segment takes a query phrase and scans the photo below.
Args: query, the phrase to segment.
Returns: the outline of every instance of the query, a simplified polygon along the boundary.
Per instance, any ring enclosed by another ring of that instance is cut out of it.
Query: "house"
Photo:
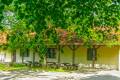
[[[79,44],[80,42],[80,41],[76,41],[74,44],[70,42],[71,43],[66,44],[62,44],[57,46],[58,45],[49,45],[47,52],[46,60],[47,62],[64,63],[74,64],[78,64],[82,67],[92,67],[93,65],[93,61],[94,63],[94,67],[99,68],[115,69],[120,70],[120,46],[115,45],[117,46],[110,47],[103,45],[94,45],[94,48],[88,48],[82,45],[83,44]],[[16,50],[12,52],[8,50],[4,49],[0,49],[0,62],[11,62],[13,61],[17,63],[22,63],[22,59],[23,59],[21,55],[22,51],[19,49]],[[26,51],[24,51],[24,62],[29,61],[33,61],[33,54],[34,54],[32,50],[26,49]],[[39,54],[37,53],[35,53],[35,62],[38,62],[39,60]],[[7,40],[1,36],[0,35],[0,39],[5,39],[2,41]],[[60,52],[60,47],[63,50],[61,51]],[[93,59],[93,55],[94,57],[94,62]]]

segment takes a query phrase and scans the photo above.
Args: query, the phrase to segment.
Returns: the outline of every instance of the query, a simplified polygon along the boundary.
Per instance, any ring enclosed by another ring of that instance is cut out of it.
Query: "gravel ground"
[[[120,80],[120,72],[118,71],[114,71],[114,70],[112,71],[101,71],[95,72],[83,73],[73,72],[69,73],[65,72],[40,72],[24,71],[18,71],[8,72],[0,71],[0,80]]]

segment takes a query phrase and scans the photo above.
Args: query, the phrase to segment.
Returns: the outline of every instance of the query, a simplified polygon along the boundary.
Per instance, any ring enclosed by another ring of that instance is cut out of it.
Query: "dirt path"
[[[0,80],[120,80],[120,72],[118,71],[102,71],[90,73],[79,73],[75,72],[71,73],[63,72],[40,72],[24,71],[18,71],[8,72],[0,71]]]

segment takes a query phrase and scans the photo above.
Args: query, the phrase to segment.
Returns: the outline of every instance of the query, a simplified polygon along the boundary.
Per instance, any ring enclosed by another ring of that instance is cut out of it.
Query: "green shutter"
[[[88,48],[87,51],[87,60],[92,60],[93,55],[92,52],[93,54],[93,49],[92,48]]]
[[[88,48],[87,51],[87,60],[93,60],[93,54],[95,50],[95,60],[97,60],[97,53],[96,49],[92,48]]]

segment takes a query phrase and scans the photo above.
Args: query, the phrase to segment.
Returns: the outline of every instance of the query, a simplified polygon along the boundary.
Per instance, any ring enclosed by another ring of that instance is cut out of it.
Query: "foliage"
[[[27,31],[26,26],[24,22],[25,21],[19,21],[19,23],[18,23],[13,27],[12,28],[11,33],[10,31],[8,43],[10,48],[13,49],[21,48],[24,47],[22,48],[26,47],[25,43],[26,44],[28,39],[26,33],[27,35]],[[21,28],[21,26],[22,26],[22,27]],[[17,44],[16,45],[16,43],[17,43]]]
[[[26,66],[22,64],[12,64],[12,66],[9,66],[9,64],[6,64],[0,63],[0,70],[4,71],[8,71],[19,70],[27,70],[28,69],[27,66]]]
[[[23,71],[21,70],[28,71],[28,70],[35,71],[44,71],[57,72],[65,72],[65,70],[61,69],[56,69],[43,67],[31,67],[31,68],[27,66],[23,65],[25,64],[14,63],[13,65],[13,62],[11,66],[6,65],[8,64],[2,64],[1,62],[0,66],[0,70],[5,71]]]
[[[107,37],[109,32],[113,29],[115,29],[116,32],[118,29],[120,18],[120,1],[118,0],[88,0],[63,0],[65,1],[57,0],[21,0],[23,1],[17,0],[14,1],[15,10],[17,11],[18,17],[20,19],[24,19],[28,20],[27,24],[29,25],[34,24],[34,28],[36,33],[40,33],[44,30],[52,28],[57,28],[60,27],[63,29],[65,28],[66,29],[74,28],[74,32],[76,32],[78,37],[84,39],[85,42],[89,42],[89,40],[101,41],[109,39]],[[96,31],[92,30],[97,27],[100,28],[113,28],[108,30],[102,31],[100,30]],[[53,31],[49,30],[50,36],[50,34],[53,35],[52,37],[49,37],[51,41],[54,36],[55,35],[54,31],[55,29]],[[72,36],[71,34],[70,36]],[[56,39],[56,36],[55,37]]]
[[[113,31],[118,32],[120,19],[120,0],[0,0],[0,22],[5,19],[6,16],[3,16],[3,12],[7,10],[11,11],[15,14],[14,18],[10,18],[10,21],[14,19],[15,18],[16,23],[12,22],[10,23],[11,25],[10,24],[11,27],[9,36],[8,43],[9,48],[13,49],[20,48],[26,49],[27,48],[31,48],[40,53],[40,56],[44,56],[46,52],[46,43],[53,44],[58,44],[60,43],[60,39],[59,35],[56,30],[56,29],[60,28],[61,29],[65,29],[70,33],[69,38],[73,38],[73,34],[71,33],[76,33],[76,34],[79,39],[83,39],[85,46],[94,42],[102,42],[110,40],[114,43],[113,41],[117,41],[117,38],[112,36],[113,37],[108,37],[112,34],[109,33]],[[28,36],[30,35],[28,34],[33,32],[37,33],[32,37]],[[1,31],[4,27],[0,24],[0,29]],[[94,29],[99,29],[97,30]],[[106,29],[104,30],[101,29]]]

